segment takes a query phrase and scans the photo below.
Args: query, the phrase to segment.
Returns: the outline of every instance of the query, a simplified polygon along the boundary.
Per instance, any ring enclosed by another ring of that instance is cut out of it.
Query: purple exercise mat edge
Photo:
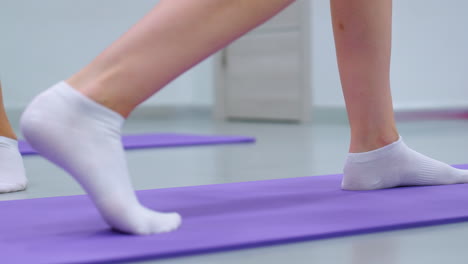
[[[122,135],[122,141],[125,149],[132,149],[157,148],[174,147],[191,146],[208,145],[228,144],[245,143],[251,143],[255,142],[255,138],[251,137],[241,136],[213,135],[187,134],[177,133],[148,133],[144,134],[138,134]],[[22,155],[34,155],[39,154],[24,140],[18,140],[18,146]]]
[[[121,258],[81,262],[75,263],[110,263],[145,260],[166,258],[214,252],[263,246],[320,239],[353,235],[409,228],[463,222],[468,220],[468,214],[464,209],[462,217],[443,218],[435,220],[431,220],[402,224],[397,224],[385,226],[356,229],[350,231],[329,233],[325,234],[297,236],[273,240],[252,242],[228,246],[224,246],[174,252],[170,252],[154,254],[150,253],[144,255],[134,256],[126,258]],[[179,192],[183,190],[204,189],[214,189],[218,187],[234,186],[251,187],[258,184],[274,186],[281,181],[300,181],[301,178],[292,178],[288,179],[282,179],[253,182],[234,183],[215,185],[184,187],[157,190],[164,193],[173,192]],[[414,187],[424,192],[430,191],[431,193],[438,190],[447,191],[452,186],[431,186],[427,187]],[[361,192],[349,192],[357,195],[365,193],[371,196],[377,194],[394,190],[404,191],[410,188],[397,188],[393,189]],[[327,176],[304,177],[305,178],[314,178],[320,181],[320,177],[326,181],[332,178],[335,180],[341,175],[325,175]],[[51,199],[58,199],[63,198],[72,200],[82,196],[70,196],[66,197],[30,199],[36,201]],[[155,190],[147,190],[145,191],[139,191],[139,196],[146,196]],[[452,185],[453,189],[466,189],[466,185]],[[459,165],[456,167],[468,169],[468,165]],[[103,236],[114,236],[109,232],[100,235]],[[0,206],[3,203],[16,202],[14,201],[8,201],[4,202],[0,202]],[[26,200],[19,200],[18,202],[22,203]]]

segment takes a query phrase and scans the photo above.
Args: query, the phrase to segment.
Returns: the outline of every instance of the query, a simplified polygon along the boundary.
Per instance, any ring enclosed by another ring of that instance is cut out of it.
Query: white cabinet
[[[216,71],[215,78],[216,101],[215,105],[217,117],[225,119],[256,119],[303,121],[309,119],[311,101],[310,72],[310,21],[309,17],[310,11],[310,1],[297,1],[271,20],[236,41],[217,54],[215,67]]]

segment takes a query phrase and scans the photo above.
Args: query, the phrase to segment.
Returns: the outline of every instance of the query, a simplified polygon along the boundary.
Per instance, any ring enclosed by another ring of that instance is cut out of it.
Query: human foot
[[[42,155],[72,175],[88,193],[107,223],[115,229],[132,234],[144,235],[171,231],[177,228],[181,222],[181,216],[176,213],[162,213],[150,210],[142,206],[138,201],[132,188],[128,173],[124,150],[121,141],[121,127],[125,119],[118,114],[86,97],[66,83],[61,82],[36,97],[24,112],[21,121],[21,129],[26,140]]]
[[[7,137],[0,136],[0,193],[6,193],[20,191],[25,190],[27,185],[27,179],[25,175],[25,171],[22,158],[20,153],[18,149],[18,141]]]
[[[349,153],[345,162],[342,188],[346,190],[368,190],[390,188],[400,186],[431,185],[441,185],[463,183],[468,183],[468,170],[463,170],[454,168],[446,164],[423,155],[413,150],[406,145],[400,136],[398,141],[378,149],[372,151],[360,153]]]

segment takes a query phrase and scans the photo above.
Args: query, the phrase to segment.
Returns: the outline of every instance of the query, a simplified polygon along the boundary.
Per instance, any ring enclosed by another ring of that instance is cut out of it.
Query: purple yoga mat
[[[468,184],[444,186],[410,187],[371,191],[344,191],[340,189],[341,175],[320,176],[251,182],[140,191],[139,198],[145,205],[156,210],[180,212],[184,218],[183,226],[175,232],[143,237],[132,236],[112,232],[103,222],[86,196],[73,196],[0,202],[0,246],[2,263],[110,263],[170,257],[276,244],[414,227],[468,221]],[[468,169],[468,164],[457,167]]]
[[[126,135],[122,136],[122,141],[125,149],[157,148],[166,147],[174,147],[187,146],[204,145],[223,144],[246,143],[256,142],[255,139],[251,137],[239,136],[223,136],[201,135],[189,134],[167,133],[154,133],[152,134],[142,134]],[[38,154],[26,141],[20,140],[19,143],[20,154],[27,155]]]

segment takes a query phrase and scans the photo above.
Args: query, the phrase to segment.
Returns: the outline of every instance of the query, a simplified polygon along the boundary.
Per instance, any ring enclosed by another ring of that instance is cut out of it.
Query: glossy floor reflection
[[[129,121],[124,128],[125,133],[150,132],[170,132],[247,135],[257,137],[257,143],[249,144],[134,150],[127,152],[129,167],[136,189],[149,189],[282,178],[340,173],[347,150],[349,139],[347,122],[320,122],[312,124],[285,124],[242,122],[214,122],[208,116],[170,120],[144,119],[134,119]],[[154,263],[303,263],[346,263],[355,264],[380,263],[384,264],[397,263],[466,263],[468,253],[465,249],[465,241],[468,236],[468,223],[456,224],[355,236],[229,252],[162,260]],[[468,163],[468,119],[455,121],[424,121],[399,123],[400,132],[409,146],[427,155],[451,164]],[[0,195],[0,200],[7,200],[82,194],[83,192],[75,182],[63,172],[38,156],[29,156],[24,159],[31,186],[26,191],[17,193]]]

